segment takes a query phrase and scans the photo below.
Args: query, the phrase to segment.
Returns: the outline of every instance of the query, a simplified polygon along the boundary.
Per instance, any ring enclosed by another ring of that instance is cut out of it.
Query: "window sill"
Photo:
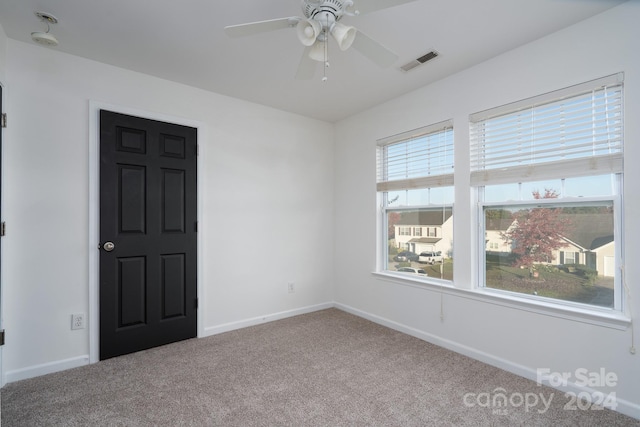
[[[384,272],[373,272],[372,274],[381,280],[391,281],[389,282],[399,283],[403,285],[423,289],[427,289],[437,291],[444,289],[456,290],[450,281],[448,281],[437,279],[427,276],[421,276],[410,274],[397,273],[390,271],[386,271]]]
[[[413,278],[391,272],[373,272],[372,275],[381,280],[425,290],[441,292],[450,295],[529,312],[604,327],[620,330],[626,330],[631,324],[631,319],[622,313],[610,309],[573,306],[528,298],[489,289],[463,289],[452,286],[450,282],[429,278]]]

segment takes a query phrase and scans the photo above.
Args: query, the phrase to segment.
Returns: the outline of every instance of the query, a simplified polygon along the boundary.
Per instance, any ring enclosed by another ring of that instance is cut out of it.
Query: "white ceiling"
[[[31,43],[30,32],[47,30],[34,14],[35,10],[53,14],[60,22],[50,28],[60,43],[57,50],[193,86],[331,122],[336,121],[437,80],[594,15],[623,2],[619,0],[421,0],[355,17],[343,17],[342,23],[352,25],[398,54],[400,59],[390,68],[380,69],[355,50],[339,51],[334,43],[330,44],[328,82],[321,82],[323,67],[319,62],[316,77],[311,80],[295,80],[295,74],[304,48],[297,39],[295,29],[285,29],[250,37],[231,39],[222,30],[227,25],[292,16],[302,16],[299,0],[110,0],[106,1],[78,0],[0,0],[0,24],[9,38]],[[432,50],[437,50],[441,56],[405,74],[398,68],[402,65]],[[354,0],[356,5],[370,0]]]

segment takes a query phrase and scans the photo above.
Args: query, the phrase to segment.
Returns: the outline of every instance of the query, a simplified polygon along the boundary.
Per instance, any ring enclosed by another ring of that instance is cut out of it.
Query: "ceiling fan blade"
[[[309,57],[309,53],[313,47],[307,47],[304,51],[297,70],[296,77],[297,80],[308,80],[313,78],[315,74],[317,67],[318,62],[313,60]]]
[[[358,31],[352,46],[355,49],[379,66],[385,68],[390,66],[398,59],[397,55],[376,41],[367,36],[363,32]]]
[[[282,29],[296,26],[297,24],[303,18],[295,17],[288,17],[284,18],[281,18],[270,20],[234,25],[228,26],[224,28],[228,36],[235,37],[239,37],[257,34],[259,33]]]
[[[353,6],[353,9],[358,10],[360,14],[364,14],[375,11],[415,1],[417,0],[361,0],[355,2],[355,6]]]

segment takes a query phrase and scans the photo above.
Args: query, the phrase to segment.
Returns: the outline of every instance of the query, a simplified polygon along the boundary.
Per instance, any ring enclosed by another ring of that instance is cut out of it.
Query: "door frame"
[[[4,219],[4,197],[2,197],[5,182],[4,177],[4,166],[3,168],[4,157],[3,148],[6,143],[6,133],[4,128],[0,127],[0,208],[0,224]],[[4,268],[0,268],[0,329],[4,329],[4,323],[2,314],[4,311],[4,293],[2,284],[4,283]],[[0,81],[1,94],[0,105],[0,114],[5,113],[7,108],[6,97],[7,87]],[[5,374],[2,362],[3,346],[0,346],[0,388],[5,385]],[[4,251],[0,251],[0,264],[3,264],[4,258]],[[0,242],[0,247],[3,246]]]
[[[197,313],[197,338],[205,336],[204,325],[204,288],[205,278],[204,273],[203,252],[204,248],[202,236],[204,231],[203,211],[204,189],[203,168],[204,158],[204,145],[199,142],[205,140],[206,126],[201,122],[174,116],[132,108],[124,106],[104,103],[99,101],[89,100],[89,250],[89,303],[88,307],[89,351],[89,363],[95,363],[99,361],[99,318],[99,252],[98,248],[100,220],[99,216],[100,184],[100,132],[99,111],[102,109],[138,117],[196,128],[198,145],[197,168],[197,219],[198,223],[197,250],[197,297],[200,301]]]

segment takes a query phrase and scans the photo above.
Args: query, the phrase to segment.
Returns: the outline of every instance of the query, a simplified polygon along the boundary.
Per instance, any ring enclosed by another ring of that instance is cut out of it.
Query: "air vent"
[[[408,71],[417,67],[437,57],[439,53],[433,50],[426,54],[400,67],[403,71],[408,72]]]

